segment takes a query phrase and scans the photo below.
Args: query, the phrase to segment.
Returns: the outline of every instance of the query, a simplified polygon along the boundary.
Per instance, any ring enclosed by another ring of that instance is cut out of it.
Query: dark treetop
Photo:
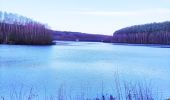
[[[145,44],[170,44],[170,21],[165,21],[167,22],[158,23],[154,23],[141,25],[137,25],[129,27],[124,28],[119,30],[115,32],[114,31],[113,38],[113,42],[120,43],[132,43],[136,44],[134,43]]]

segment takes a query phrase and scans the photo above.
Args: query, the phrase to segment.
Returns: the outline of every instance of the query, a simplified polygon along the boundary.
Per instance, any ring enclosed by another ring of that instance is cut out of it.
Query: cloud
[[[87,15],[91,15],[102,16],[123,16],[132,15],[135,13],[131,12],[109,12],[105,11],[107,12],[101,11],[92,11],[88,12],[79,12],[79,14]]]
[[[73,13],[77,14],[86,15],[101,16],[109,16],[113,17],[112,16],[116,17],[120,17],[123,16],[121,17],[130,16],[161,16],[168,15],[169,17],[170,13],[170,9],[150,9],[146,10],[140,10],[136,11],[138,10],[134,11],[90,11],[76,12]]]
[[[163,1],[168,1],[169,3],[170,0],[165,0]]]

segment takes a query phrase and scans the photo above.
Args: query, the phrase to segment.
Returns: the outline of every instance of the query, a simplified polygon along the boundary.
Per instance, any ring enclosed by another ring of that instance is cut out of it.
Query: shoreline
[[[112,43],[114,42],[109,43],[105,42],[101,42],[87,41],[64,41],[58,40],[60,41],[54,41],[50,44],[21,44],[23,43],[19,44],[5,44],[1,43],[0,45],[19,45],[23,46],[21,45],[27,46],[25,45],[31,46],[29,45],[34,46],[45,46],[60,45],[68,45],[70,43],[75,43],[73,42],[78,43],[103,43],[115,45],[131,46],[140,46],[151,47],[166,48],[170,48],[170,45],[166,44],[140,44],[126,43]]]
[[[138,44],[124,43],[111,43],[114,45],[118,45],[131,46],[140,46],[153,47],[166,48],[170,48],[170,45],[164,44]]]

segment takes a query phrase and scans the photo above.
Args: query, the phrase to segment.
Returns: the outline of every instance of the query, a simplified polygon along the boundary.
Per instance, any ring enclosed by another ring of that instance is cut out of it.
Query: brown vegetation
[[[170,44],[170,22],[168,21],[166,22],[158,23],[154,23],[141,25],[137,25],[129,27],[124,28],[117,31],[113,34],[113,42],[120,43],[132,43],[137,44],[135,43],[140,44]]]
[[[52,44],[53,40],[53,36],[52,35],[53,31],[49,29],[45,25],[38,22],[32,20],[28,18],[14,14],[4,12],[0,12],[0,45],[1,43],[8,44],[28,44],[35,45],[33,44],[40,45]]]

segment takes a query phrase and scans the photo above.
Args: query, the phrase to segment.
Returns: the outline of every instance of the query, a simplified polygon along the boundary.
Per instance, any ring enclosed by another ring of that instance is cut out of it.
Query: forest
[[[55,40],[70,41],[82,41],[101,42],[105,42],[122,43],[143,44],[170,44],[170,21],[163,22],[157,23],[153,23],[140,25],[136,25],[124,28],[121,29],[114,32],[112,36],[103,35],[95,34],[82,33],[78,32],[60,31],[55,31],[50,29],[48,25],[38,22],[26,17],[16,14],[11,13],[3,12],[0,11],[0,44],[19,44],[40,45],[44,45],[53,44],[54,39]]]
[[[53,42],[53,31],[46,25],[38,22],[26,17],[11,13],[3,12],[0,11],[0,44],[21,44],[38,45],[45,45],[52,44]]]
[[[140,25],[136,25],[129,27],[124,28],[116,31],[113,33],[113,41],[111,42],[118,43],[124,43],[141,44],[170,44],[170,21],[166,21],[166,22],[157,23],[153,23]]]

